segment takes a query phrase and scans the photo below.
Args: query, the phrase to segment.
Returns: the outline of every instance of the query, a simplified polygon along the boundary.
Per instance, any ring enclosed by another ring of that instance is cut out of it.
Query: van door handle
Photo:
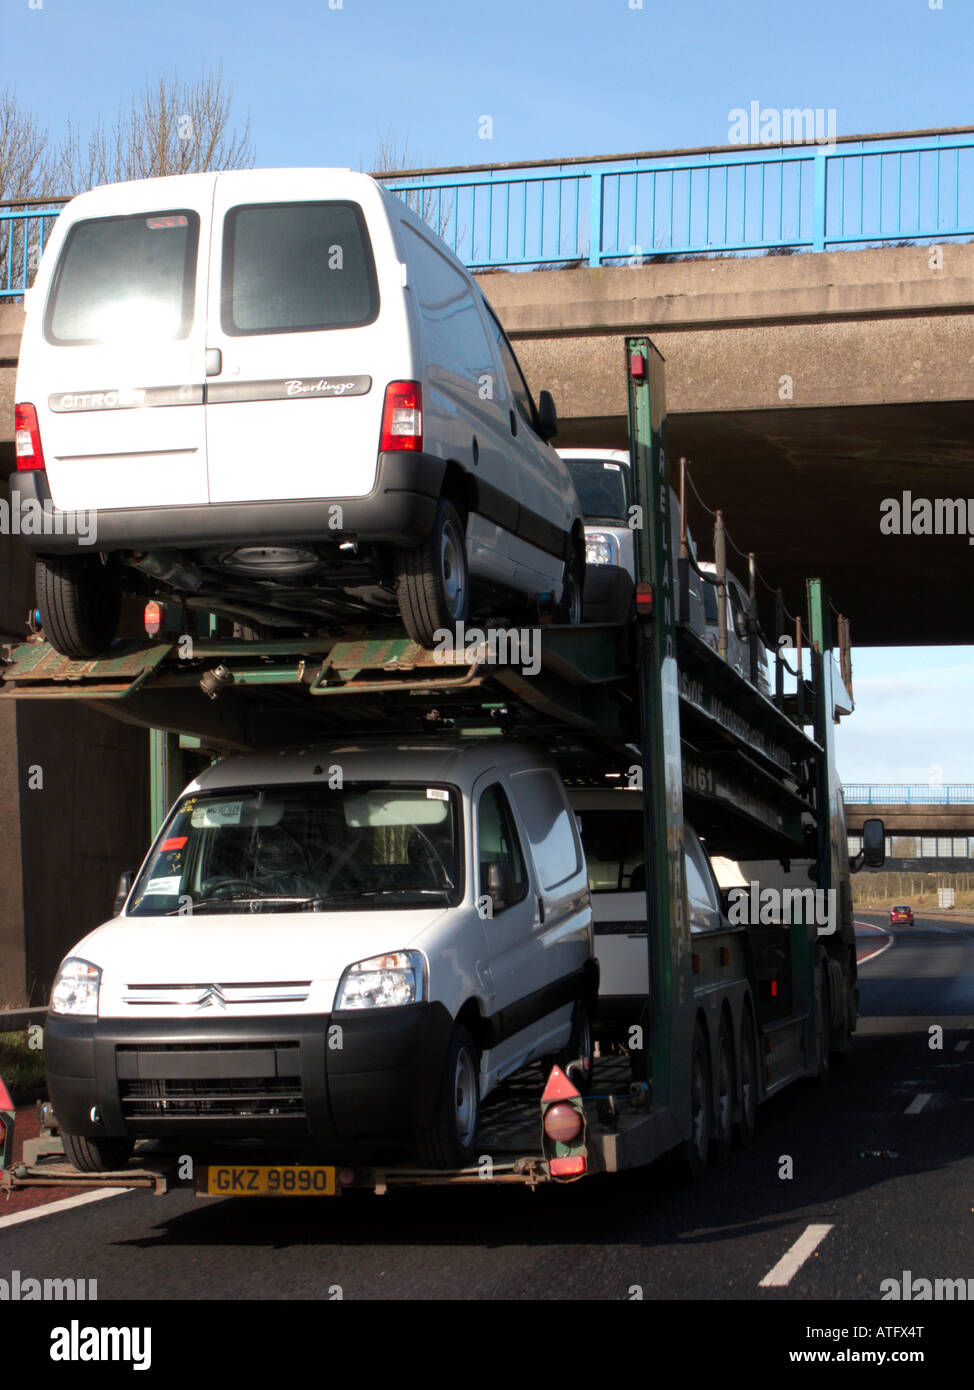
[[[545,920],[545,909],[543,900],[539,894],[537,901],[539,923],[543,924]]]
[[[219,375],[222,371],[222,353],[220,349],[212,348],[206,350],[205,365],[205,374],[209,376]]]
[[[512,408],[509,413],[511,431],[513,436],[517,436],[517,419],[515,411]]]

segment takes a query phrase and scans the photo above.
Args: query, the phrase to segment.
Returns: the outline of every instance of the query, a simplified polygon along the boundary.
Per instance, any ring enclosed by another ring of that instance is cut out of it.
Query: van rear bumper
[[[205,1019],[94,1019],[48,1014],[44,1036],[49,1093],[59,1125],[66,1133],[94,1138],[262,1139],[292,1141],[348,1153],[381,1146],[408,1147],[416,1132],[432,1119],[453,1024],[447,1009],[440,1003],[423,1003],[392,1009],[333,1014]],[[101,1122],[90,1119],[95,1106]]]
[[[36,554],[90,553],[117,550],[144,550],[160,547],[183,549],[227,543],[318,541],[355,537],[365,542],[407,546],[423,542],[431,530],[446,467],[444,460],[424,453],[391,452],[379,454],[375,488],[365,497],[255,501],[72,511],[54,507],[45,470],[24,470],[13,473],[9,487],[20,497],[20,536],[27,549]],[[44,515],[42,534],[33,534],[34,519],[25,533],[28,516],[37,517],[39,507]],[[280,469],[268,469],[268,499],[272,499]],[[335,506],[341,507],[341,527],[334,526]]]

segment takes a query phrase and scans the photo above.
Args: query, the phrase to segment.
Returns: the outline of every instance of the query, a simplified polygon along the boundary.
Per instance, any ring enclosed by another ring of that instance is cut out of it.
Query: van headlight
[[[586,565],[618,565],[619,547],[616,537],[608,533],[593,532],[586,535]]]
[[[408,1005],[425,999],[425,961],[422,953],[415,951],[399,951],[363,960],[348,967],[341,978],[336,998],[335,1010]]]
[[[102,969],[81,958],[68,957],[61,964],[52,988],[49,1007],[52,1012],[62,1014],[97,1015]]]

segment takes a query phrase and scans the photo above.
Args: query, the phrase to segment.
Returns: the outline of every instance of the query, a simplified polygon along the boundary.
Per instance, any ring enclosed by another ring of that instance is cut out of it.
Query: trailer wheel
[[[819,1084],[824,1086],[828,1083],[831,1071],[831,1060],[830,1056],[832,1044],[831,1003],[827,961],[823,955],[819,962],[815,977],[815,1020],[816,1042],[818,1057],[815,1078]]]
[[[740,1050],[740,1067],[739,1110],[735,1128],[735,1137],[739,1147],[745,1147],[753,1141],[756,1132],[758,1081],[755,1028],[750,1006],[745,1002],[742,1015]]]
[[[450,1038],[438,1097],[431,1124],[417,1135],[417,1147],[421,1161],[428,1167],[439,1169],[463,1168],[469,1165],[475,1152],[479,1126],[480,1108],[479,1083],[479,1057],[470,1032],[461,1024],[457,1024]]]
[[[65,1154],[71,1164],[81,1172],[95,1173],[116,1171],[125,1167],[132,1155],[135,1142],[124,1139],[96,1139],[62,1133],[61,1137]]]
[[[695,1028],[690,1071],[690,1103],[691,1135],[684,1143],[680,1155],[680,1165],[687,1179],[692,1182],[698,1182],[705,1174],[709,1155],[711,1134],[711,1073],[707,1040],[699,1021]]]
[[[734,1131],[734,1114],[736,1095],[736,1073],[732,1032],[725,1014],[721,1020],[718,1041],[716,1113],[710,1151],[711,1162],[718,1165],[726,1162],[731,1150]]]
[[[577,626],[581,624],[582,620],[585,565],[579,551],[575,549],[566,565],[561,599],[555,610],[554,618],[556,623]]]
[[[467,565],[465,524],[457,508],[448,498],[442,497],[438,502],[432,532],[423,544],[396,552],[396,590],[400,614],[409,637],[421,646],[433,648],[444,630],[454,634],[458,624],[466,620],[469,609],[469,585]]]
[[[35,584],[37,604],[46,637],[58,652],[74,660],[85,660],[100,656],[111,644],[117,632],[120,614],[121,592],[117,563],[95,555],[81,557],[73,556],[38,559],[35,564]]]

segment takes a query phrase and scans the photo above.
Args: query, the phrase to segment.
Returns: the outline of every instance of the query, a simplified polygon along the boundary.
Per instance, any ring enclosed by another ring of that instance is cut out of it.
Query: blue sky
[[[221,62],[241,125],[249,112],[258,165],[376,165],[381,138],[392,138],[422,165],[481,163],[726,143],[731,110],[748,106],[834,108],[838,135],[974,124],[974,2],[965,0],[883,0],[596,0],[278,0],[274,3],[215,0],[0,0],[0,51],[6,56],[4,78],[56,138],[70,116],[83,132],[101,115],[109,125],[121,102],[163,73],[190,80]],[[858,711],[837,730],[841,772],[846,780],[927,780],[931,767],[942,766],[946,780],[974,780],[974,744],[971,720],[974,648],[854,653]],[[491,117],[493,138],[479,139],[483,116]]]

